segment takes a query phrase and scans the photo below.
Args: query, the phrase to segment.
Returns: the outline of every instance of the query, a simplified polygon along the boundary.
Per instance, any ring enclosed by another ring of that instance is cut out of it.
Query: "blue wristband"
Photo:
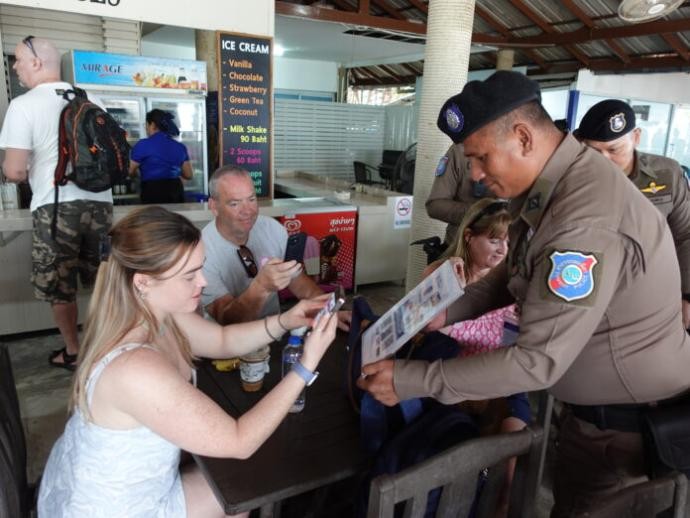
[[[302,378],[306,384],[306,386],[310,386],[317,379],[319,375],[318,371],[313,372],[308,369],[298,361],[294,363],[291,370]]]

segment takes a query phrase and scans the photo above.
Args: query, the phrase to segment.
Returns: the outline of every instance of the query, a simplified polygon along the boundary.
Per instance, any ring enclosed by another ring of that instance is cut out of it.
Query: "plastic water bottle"
[[[284,377],[291,371],[294,364],[300,360],[303,352],[303,335],[307,328],[300,328],[291,331],[288,341],[282,352],[282,376]],[[303,410],[305,404],[306,386],[295,401],[288,412],[296,413]]]

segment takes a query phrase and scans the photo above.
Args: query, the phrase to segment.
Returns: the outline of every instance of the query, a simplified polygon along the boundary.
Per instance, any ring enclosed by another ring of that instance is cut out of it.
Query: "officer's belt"
[[[575,417],[595,425],[598,429],[603,430],[609,429],[624,432],[631,432],[638,433],[642,431],[645,412],[656,407],[666,407],[686,403],[690,400],[690,391],[664,400],[636,404],[590,405],[580,405],[565,403]]]

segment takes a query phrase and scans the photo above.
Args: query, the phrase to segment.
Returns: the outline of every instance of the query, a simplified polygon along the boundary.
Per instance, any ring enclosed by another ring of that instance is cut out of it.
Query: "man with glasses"
[[[64,340],[65,347],[52,353],[49,360],[51,365],[71,370],[75,368],[79,345],[77,325],[78,315],[76,300],[78,275],[85,287],[93,283],[99,264],[99,243],[110,227],[112,218],[112,195],[110,191],[94,193],[83,190],[71,182],[59,189],[59,209],[56,239],[51,238],[50,228],[53,217],[54,190],[53,179],[58,159],[58,131],[60,114],[66,103],[61,93],[72,86],[60,80],[60,53],[52,43],[43,39],[27,36],[16,47],[14,68],[21,84],[31,90],[11,100],[0,134],[0,147],[5,150],[3,169],[5,176],[12,182],[29,181],[33,194],[30,207],[33,221],[32,280],[37,298],[50,302],[54,318]]]
[[[235,166],[223,166],[212,175],[209,185],[210,196],[209,207],[215,217],[202,231],[202,237],[205,247],[206,258],[203,271],[208,283],[202,294],[202,303],[209,314],[218,322],[224,324],[254,320],[269,315],[281,313],[277,292],[287,287],[299,299],[310,298],[324,293],[313,280],[305,274],[300,263],[296,261],[284,261],[288,234],[284,227],[272,218],[260,215],[253,181],[247,171]],[[349,319],[344,311],[340,316],[341,323]]]
[[[498,71],[484,81],[467,82],[462,93],[447,100],[443,108],[449,130],[464,146],[474,180],[482,180],[498,196],[512,199],[508,257],[478,282],[468,285],[463,296],[447,309],[446,324],[469,319],[516,302],[521,325],[515,346],[472,357],[433,362],[384,360],[364,366],[359,386],[387,405],[415,397],[433,397],[445,403],[493,398],[526,391],[546,389],[565,404],[559,432],[552,517],[566,517],[597,507],[601,499],[645,478],[641,422],[644,416],[657,404],[678,410],[676,396],[684,396],[690,388],[690,337],[683,328],[680,298],[680,273],[671,234],[664,218],[607,159],[558,129],[541,105],[538,84],[518,72]]]
[[[631,106],[625,102],[615,99],[607,99],[591,107],[584,116],[574,134],[577,138],[601,153],[619,167],[645,197],[655,205],[666,219],[673,235],[681,271],[683,302],[683,318],[685,327],[690,328],[690,189],[680,166],[675,160],[661,156],[637,151],[642,130],[636,126],[636,116]]]

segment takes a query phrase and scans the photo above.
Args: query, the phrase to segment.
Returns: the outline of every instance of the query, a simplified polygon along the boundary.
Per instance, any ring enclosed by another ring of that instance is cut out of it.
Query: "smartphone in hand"
[[[317,314],[314,320],[314,324],[318,323],[321,318],[325,316],[327,317],[338,311],[345,301],[343,298],[336,298],[335,292],[332,292],[326,304]]]
[[[303,262],[304,253],[307,239],[307,235],[302,232],[301,232],[288,236],[284,261],[289,261],[294,260],[299,262]]]

